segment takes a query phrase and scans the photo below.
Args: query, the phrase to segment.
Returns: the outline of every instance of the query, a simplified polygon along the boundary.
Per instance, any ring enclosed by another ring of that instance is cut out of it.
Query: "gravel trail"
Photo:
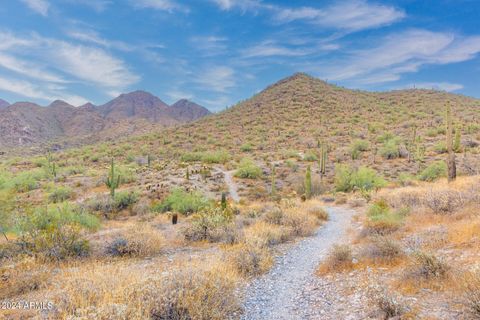
[[[284,255],[278,258],[275,265],[269,273],[255,280],[247,287],[245,296],[243,320],[253,320],[260,319],[264,320],[273,319],[277,320],[282,319],[289,320],[302,319],[319,319],[317,310],[313,310],[312,306],[308,303],[309,299],[305,295],[305,289],[317,280],[314,272],[318,265],[326,256],[332,246],[336,243],[340,243],[345,239],[346,231],[350,224],[353,211],[348,209],[333,207],[327,209],[331,219],[316,232],[314,236],[305,239],[293,247]]]
[[[237,186],[233,180],[233,171],[221,171],[223,172],[226,185],[228,186],[229,194],[231,197],[235,202],[239,202],[240,200],[240,196],[239,198]]]

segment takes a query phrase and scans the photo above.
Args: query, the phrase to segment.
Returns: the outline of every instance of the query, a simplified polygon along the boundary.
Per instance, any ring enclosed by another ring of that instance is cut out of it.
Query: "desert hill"
[[[370,92],[347,89],[332,85],[303,73],[299,73],[280,81],[254,96],[223,112],[174,129],[169,129],[139,139],[148,143],[152,154],[161,153],[166,157],[197,151],[225,150],[231,155],[261,159],[266,163],[284,159],[318,158],[319,146],[325,143],[329,148],[327,168],[332,176],[335,163],[345,161],[371,166],[389,176],[396,176],[401,172],[416,172],[431,162],[444,159],[444,113],[446,101],[450,102],[454,110],[454,116],[460,142],[458,152],[464,153],[460,158],[460,171],[469,172],[479,167],[480,100],[464,96],[430,90],[401,90],[389,92]],[[417,156],[418,162],[408,161],[410,152],[410,161]]]

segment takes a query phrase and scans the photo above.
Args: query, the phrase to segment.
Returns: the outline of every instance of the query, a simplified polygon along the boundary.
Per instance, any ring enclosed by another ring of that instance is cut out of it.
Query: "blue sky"
[[[62,99],[76,105],[90,101],[100,105],[121,93],[141,89],[150,91],[169,104],[181,98],[188,98],[216,111],[249,97],[274,82],[295,72],[301,71],[346,87],[370,90],[386,90],[416,87],[433,88],[480,97],[480,21],[480,1],[472,0],[389,1],[345,0],[325,1],[207,0],[7,0],[0,6],[0,97],[10,102],[29,100],[45,105],[55,99]]]

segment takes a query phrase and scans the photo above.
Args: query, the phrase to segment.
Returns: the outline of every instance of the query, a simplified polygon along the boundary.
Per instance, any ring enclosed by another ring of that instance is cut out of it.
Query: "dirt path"
[[[222,170],[223,175],[224,173],[225,184],[227,185],[229,192],[230,197],[236,202],[240,202],[240,198],[238,194],[238,189],[236,184],[233,180],[233,171],[224,171]]]
[[[246,290],[246,300],[244,304],[245,313],[241,319],[247,320],[263,319],[261,320],[273,319],[277,320],[282,319],[289,320],[302,319],[322,319],[314,315],[318,313],[310,306],[304,296],[304,288],[315,282],[314,272],[318,265],[326,256],[332,246],[336,243],[340,243],[345,239],[346,231],[350,224],[353,211],[342,208],[328,208],[330,219],[315,235],[304,240],[288,251],[285,255],[278,258],[274,267],[269,273],[253,281]]]

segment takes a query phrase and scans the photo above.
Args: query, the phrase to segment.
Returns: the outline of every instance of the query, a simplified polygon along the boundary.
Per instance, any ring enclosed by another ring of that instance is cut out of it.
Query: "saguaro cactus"
[[[321,146],[319,162],[320,172],[321,177],[323,180],[323,176],[326,175],[326,164],[328,157],[328,148],[326,145],[322,144]]]
[[[456,178],[456,167],[455,154],[453,148],[453,132],[452,117],[452,113],[451,106],[449,102],[447,102],[446,107],[446,139],[447,149],[448,153],[447,158],[448,178],[448,182],[454,181]]]
[[[221,207],[224,211],[227,207],[227,197],[225,192],[222,192],[221,201]]]
[[[55,179],[56,179],[57,175],[57,169],[52,155],[51,152],[48,152],[46,156],[47,164],[47,169],[49,174]]]
[[[116,174],[115,169],[114,159],[112,157],[110,171],[105,183],[106,185],[110,190],[110,194],[112,198],[115,196],[115,190],[119,187],[121,178],[120,175]]]
[[[311,172],[311,168],[312,167],[308,166],[306,171],[305,180],[305,198],[307,199],[311,198],[312,194],[312,187]]]

